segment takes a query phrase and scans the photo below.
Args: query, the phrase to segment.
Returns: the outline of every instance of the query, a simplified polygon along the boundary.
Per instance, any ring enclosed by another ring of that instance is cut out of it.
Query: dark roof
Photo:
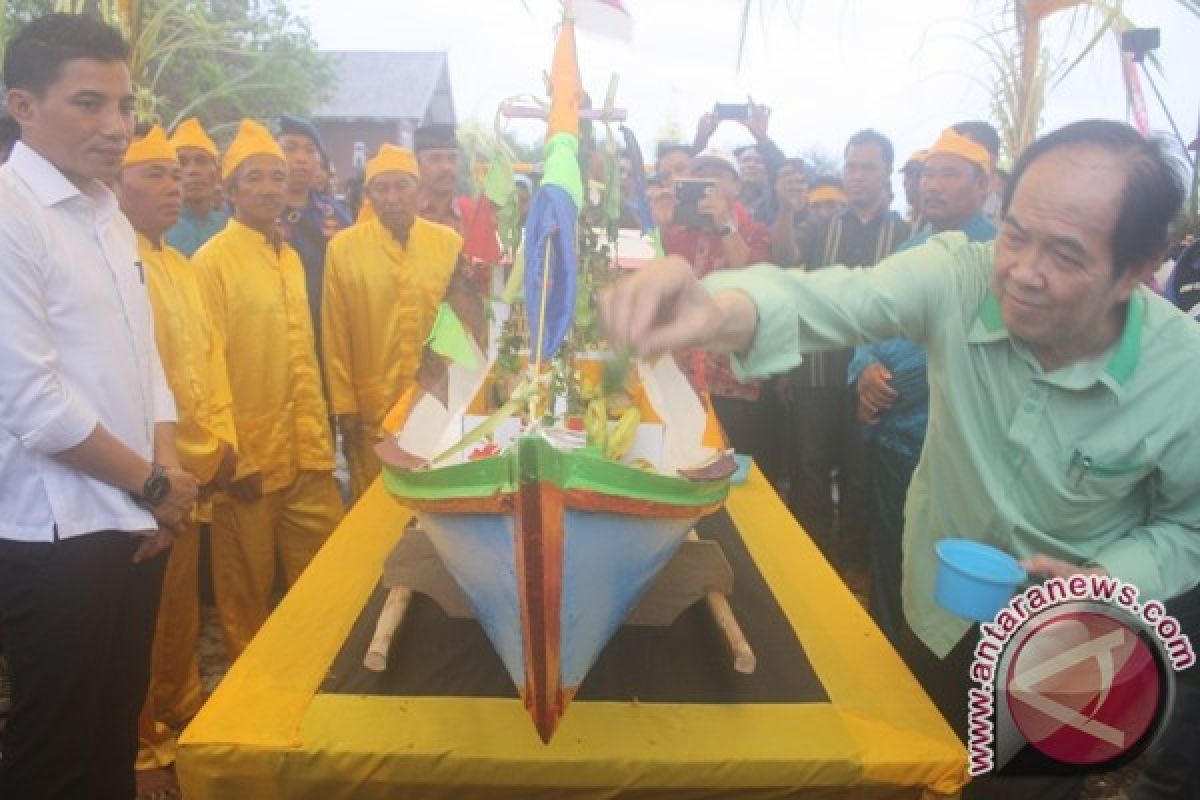
[[[314,110],[312,118],[356,118],[424,120],[434,107],[435,121],[454,122],[453,104],[450,94],[447,54],[442,52],[342,51],[326,51],[332,58],[336,76],[334,90],[330,98]],[[434,103],[439,90],[448,102]],[[448,113],[450,119],[440,119]]]

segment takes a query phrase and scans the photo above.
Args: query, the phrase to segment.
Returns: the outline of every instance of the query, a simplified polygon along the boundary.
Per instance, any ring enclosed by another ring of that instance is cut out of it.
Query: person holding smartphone
[[[696,253],[699,259],[697,269],[704,274],[715,269],[743,267],[767,258],[769,236],[765,227],[755,222],[738,199],[740,188],[740,170],[736,158],[724,151],[711,148],[700,153],[691,160],[687,178],[675,182],[676,209],[674,219],[664,233],[663,242],[666,252]]]
[[[767,131],[771,110],[766,105],[756,104],[748,98],[746,103],[715,103],[712,112],[702,115],[698,122],[693,152],[702,152],[708,147],[709,141],[722,121],[737,121],[754,137],[754,143],[737,148],[734,154],[739,166],[740,179],[739,200],[755,222],[767,225],[774,219],[778,206],[774,190],[776,175],[786,159],[785,153],[768,137]]]
[[[769,233],[766,227],[755,221],[739,201],[740,173],[737,160],[727,152],[711,148],[701,152],[691,160],[686,178],[675,181],[675,220],[663,230],[662,242],[665,254],[682,256],[691,263],[698,278],[719,270],[741,268],[766,260],[769,255]],[[760,381],[741,383],[733,376],[727,356],[707,356],[701,351],[694,351],[683,358],[683,367],[696,385],[709,391],[716,412],[733,447],[739,452],[751,455],[764,471],[772,475],[779,460],[769,426],[773,410],[764,408],[763,403],[772,402],[773,395],[763,392]]]

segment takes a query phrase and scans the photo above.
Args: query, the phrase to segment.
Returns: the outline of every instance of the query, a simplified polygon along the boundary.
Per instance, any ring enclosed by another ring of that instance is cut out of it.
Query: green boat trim
[[[561,451],[540,436],[522,436],[516,445],[495,457],[430,469],[403,470],[385,465],[383,472],[385,486],[389,492],[401,500],[429,501],[490,498],[517,492],[521,465],[532,462],[536,473],[528,477],[551,482],[565,491],[578,490],[682,507],[707,506],[723,502],[729,492],[729,479],[698,481],[651,472],[605,458],[600,454],[585,449]]]

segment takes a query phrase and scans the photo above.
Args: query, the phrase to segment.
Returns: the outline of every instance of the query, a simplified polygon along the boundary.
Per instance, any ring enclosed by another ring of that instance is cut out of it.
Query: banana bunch
[[[594,447],[601,452],[605,452],[608,440],[607,414],[606,401],[601,394],[590,401],[585,411],[583,423],[588,446]]]
[[[607,458],[614,460],[619,460],[628,452],[632,445],[636,432],[641,420],[639,409],[634,405],[624,411],[612,430],[608,432],[607,441],[604,447],[604,453]]]

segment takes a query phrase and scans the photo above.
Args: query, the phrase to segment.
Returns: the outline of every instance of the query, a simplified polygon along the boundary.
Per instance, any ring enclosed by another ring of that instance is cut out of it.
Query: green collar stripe
[[[1127,316],[1122,334],[1106,366],[1106,372],[1121,385],[1125,385],[1132,376],[1138,364],[1141,348],[1142,332],[1145,314],[1145,299],[1139,291],[1134,291],[1127,308]]]
[[[1127,315],[1122,333],[1105,367],[1105,372],[1119,385],[1124,385],[1132,376],[1138,364],[1141,348],[1142,330],[1144,326],[1146,299],[1138,292],[1134,292],[1127,306]],[[990,289],[984,297],[977,316],[978,321],[988,333],[993,335],[1007,332],[1002,317],[998,299]]]
[[[986,294],[979,312],[978,317],[989,333],[999,333],[1005,329],[998,300],[993,291],[989,289]]]

